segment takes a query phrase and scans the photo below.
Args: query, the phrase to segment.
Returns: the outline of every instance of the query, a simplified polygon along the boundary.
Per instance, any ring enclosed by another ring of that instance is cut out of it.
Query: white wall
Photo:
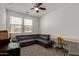
[[[74,38],[79,39],[79,5],[68,5],[70,6],[66,5],[68,6],[65,5],[65,6],[58,9],[54,11],[52,11],[52,12],[47,14],[42,17],[41,16],[40,23],[40,33],[48,33],[52,35],[52,37],[56,37],[54,36],[58,37],[56,36],[62,36],[68,38]]]
[[[6,10],[1,4],[0,7],[0,30],[6,30]]]
[[[9,31],[10,32],[10,16],[15,16],[25,18],[32,19],[33,21],[33,28],[32,32],[27,32],[29,33],[25,32],[27,33],[11,33],[13,35],[11,36],[16,35],[20,35],[24,34],[22,35],[33,34],[38,34],[39,32],[38,23],[39,25],[38,21],[39,22],[37,17],[30,16],[26,15],[16,12],[8,10],[7,11],[7,28]]]

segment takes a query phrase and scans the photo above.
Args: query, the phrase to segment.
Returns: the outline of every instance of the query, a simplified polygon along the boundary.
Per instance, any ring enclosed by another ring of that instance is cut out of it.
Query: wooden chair
[[[58,39],[58,46],[59,48],[63,48],[64,43],[64,39],[60,37],[56,38]]]
[[[55,49],[56,47],[56,53],[58,50],[62,50],[64,53],[65,56],[66,53],[64,52],[67,52],[64,48],[63,49],[64,45],[66,45],[64,41],[64,38],[60,37],[56,37],[58,38],[56,39],[57,41]]]

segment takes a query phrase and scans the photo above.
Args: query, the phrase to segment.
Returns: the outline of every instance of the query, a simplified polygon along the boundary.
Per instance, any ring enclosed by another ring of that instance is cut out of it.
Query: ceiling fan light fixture
[[[39,10],[37,7],[33,9],[38,10]]]

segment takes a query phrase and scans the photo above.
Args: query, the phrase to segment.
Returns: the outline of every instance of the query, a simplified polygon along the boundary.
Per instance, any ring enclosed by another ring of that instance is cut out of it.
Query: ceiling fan
[[[40,6],[44,3],[36,3],[32,5],[35,7],[31,8],[31,10],[35,10],[38,14],[39,12],[39,10],[46,10],[46,8]]]

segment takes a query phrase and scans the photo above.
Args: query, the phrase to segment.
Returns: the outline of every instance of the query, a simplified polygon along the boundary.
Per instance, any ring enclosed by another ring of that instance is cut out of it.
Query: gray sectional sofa
[[[50,35],[46,34],[33,34],[31,35],[22,35],[16,36],[16,38],[20,44],[21,48],[22,47],[34,44],[38,44],[46,48],[51,47],[53,47],[51,46],[55,43],[50,40]]]

